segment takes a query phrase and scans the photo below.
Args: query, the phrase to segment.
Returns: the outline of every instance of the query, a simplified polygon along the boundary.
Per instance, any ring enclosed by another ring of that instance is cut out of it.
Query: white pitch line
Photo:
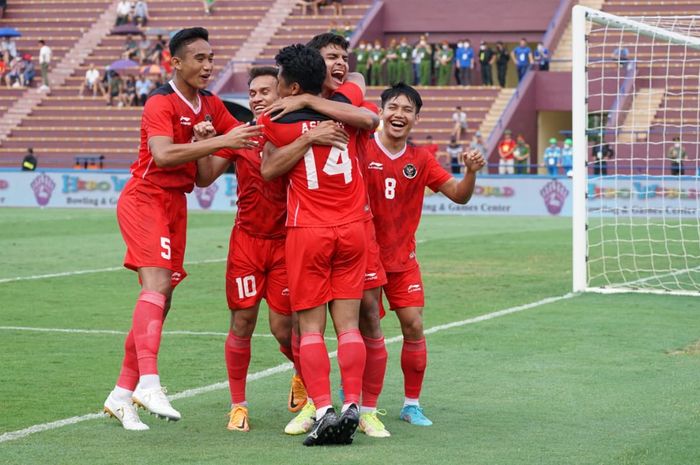
[[[493,312],[476,317],[432,327],[423,332],[427,335],[454,328],[485,321],[548,304],[571,298],[576,294],[569,293],[564,295],[546,298],[538,301]],[[23,438],[36,433],[55,429],[85,421],[104,417],[104,415],[92,413],[47,423],[35,425],[24,429],[5,433],[0,436],[0,443],[7,442]],[[175,400],[194,397],[198,395],[218,390],[222,390],[228,388],[228,381],[213,384],[183,391],[179,393],[169,396],[169,400]],[[293,369],[292,363],[284,363],[246,376],[248,381],[254,381]],[[401,335],[384,340],[386,344],[392,344],[403,340]],[[333,358],[337,357],[337,351],[329,352],[329,357]]]
[[[50,278],[76,276],[81,275],[126,270],[122,265],[118,267],[111,267],[96,269],[79,270],[63,272],[38,275],[23,276],[10,278],[4,278],[0,279],[0,284],[12,282],[46,279]],[[186,265],[195,265],[213,263],[225,262],[227,258],[221,258],[217,259],[208,259],[184,263]]]

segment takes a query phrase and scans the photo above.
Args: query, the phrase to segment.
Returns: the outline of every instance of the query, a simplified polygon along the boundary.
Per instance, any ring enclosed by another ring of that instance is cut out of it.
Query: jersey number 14
[[[352,163],[347,149],[342,150],[336,147],[332,147],[322,170],[329,176],[339,175],[343,175],[345,184],[349,184],[352,180]],[[307,177],[308,190],[314,190],[319,188],[319,180],[312,146],[304,156],[304,160]]]

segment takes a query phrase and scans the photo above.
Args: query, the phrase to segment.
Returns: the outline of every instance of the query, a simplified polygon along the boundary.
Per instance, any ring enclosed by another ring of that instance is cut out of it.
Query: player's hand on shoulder
[[[467,172],[476,172],[485,166],[486,162],[484,157],[479,150],[469,150],[462,153],[461,158],[463,163],[467,169]]]
[[[290,96],[279,99],[264,110],[264,114],[270,116],[271,116],[271,121],[275,121],[287,114],[291,112],[300,110],[308,106],[307,96],[306,94]]]
[[[195,141],[199,141],[203,140],[208,139],[216,135],[216,131],[213,125],[210,121],[203,121],[198,123],[193,127],[194,137]]]
[[[262,135],[263,125],[252,125],[249,123],[237,126],[224,135],[226,139],[226,146],[234,149],[243,148],[258,148],[259,142],[253,138],[259,137]]]
[[[339,126],[336,122],[328,120],[321,123],[310,131],[307,134],[312,145],[320,145],[333,146],[341,149],[345,149],[349,141],[349,136],[346,131]]]

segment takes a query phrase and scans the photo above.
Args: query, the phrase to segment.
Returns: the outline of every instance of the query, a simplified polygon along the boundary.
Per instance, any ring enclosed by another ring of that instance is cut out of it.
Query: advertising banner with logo
[[[557,216],[572,216],[571,179],[528,176],[483,176],[478,178],[473,197],[467,205],[458,205],[441,195],[427,190],[423,210],[424,214]],[[34,207],[115,208],[119,196],[130,176],[127,172],[71,171],[61,172],[32,172],[0,171],[0,206]],[[700,190],[697,177],[627,178],[614,180],[612,176],[601,179],[592,178],[589,183],[589,215],[659,216],[668,215],[697,216],[700,212]],[[188,197],[188,208],[196,210],[234,211],[237,198],[237,178],[227,173],[207,188],[196,188]]]

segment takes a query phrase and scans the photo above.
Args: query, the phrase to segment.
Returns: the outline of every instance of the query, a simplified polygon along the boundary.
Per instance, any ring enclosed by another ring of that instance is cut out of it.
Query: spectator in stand
[[[36,156],[34,155],[33,148],[27,148],[27,153],[24,158],[22,162],[21,169],[23,171],[35,171],[38,164]]]
[[[455,60],[456,70],[455,76],[459,85],[466,86],[472,86],[472,71],[474,68],[475,63],[473,50],[469,39],[465,39],[464,42],[458,43]]]
[[[112,106],[115,98],[117,99],[119,106],[122,106],[123,102],[122,96],[123,92],[123,82],[120,76],[116,71],[112,71],[111,77],[108,82],[108,93],[107,98],[108,102],[107,105]]]
[[[5,81],[8,88],[15,87],[20,87],[22,83],[25,61],[20,57],[15,57],[10,61],[9,68],[9,72],[5,76]]]
[[[450,140],[450,144],[447,146],[446,151],[450,160],[450,170],[452,174],[457,174],[461,173],[461,165],[459,160],[461,155],[464,150],[463,146],[453,136]]]
[[[385,52],[382,48],[380,40],[377,39],[372,50],[370,52],[369,64],[370,66],[370,82],[372,86],[383,86],[385,82],[383,76],[383,64],[385,61]]]
[[[349,41],[353,33],[353,29],[352,25],[349,21],[345,21],[343,29],[341,34],[345,39]]]
[[[432,61],[432,47],[427,42],[427,38],[423,35],[415,49],[417,56],[419,59],[419,83],[423,86],[430,86],[432,78],[431,73],[432,69],[431,65]]]
[[[370,82],[368,70],[369,56],[369,52],[367,49],[367,44],[363,40],[359,42],[358,48],[354,51],[356,58],[356,72],[362,74],[364,78],[366,83]]]
[[[686,150],[684,148],[681,143],[680,137],[673,137],[674,144],[668,149],[667,154],[667,158],[670,162],[671,174],[672,175],[676,176],[685,174],[683,163],[687,156]]]
[[[136,80],[134,75],[129,75],[126,80],[123,87],[123,91],[121,95],[121,101],[119,106],[124,106],[128,107],[136,105]]]
[[[397,78],[398,74],[398,47],[396,39],[391,39],[390,43],[386,51],[385,60],[387,64],[387,81],[389,86],[392,86],[398,82]]]
[[[516,145],[515,141],[512,138],[512,132],[508,129],[504,131],[504,136],[498,146],[499,160],[499,166],[498,170],[499,174],[514,174],[514,152]]]
[[[474,135],[470,144],[470,149],[478,151],[486,158],[486,150],[482,135],[480,131],[476,131]]]
[[[9,64],[12,60],[18,56],[16,44],[13,38],[3,37],[0,44],[0,48],[2,52],[4,62]]]
[[[4,79],[6,73],[8,72],[7,63],[1,59],[0,60],[0,81],[1,83],[3,78]]]
[[[127,35],[125,41],[124,46],[124,50],[122,53],[122,59],[129,59],[133,60],[137,58],[139,54],[139,49],[137,41],[135,41],[132,35]]]
[[[496,52],[497,78],[500,86],[503,88],[506,86],[507,68],[511,58],[509,53],[507,49],[502,41],[498,41],[496,47]]]
[[[169,77],[172,73],[171,58],[172,58],[168,46],[162,52],[160,65],[163,71],[164,75]]]
[[[551,138],[549,141],[550,145],[544,150],[544,157],[543,155],[544,162],[547,168],[548,175],[553,176],[557,176],[558,174],[559,166],[561,166],[561,149],[558,145],[558,142],[556,138]]]
[[[617,48],[613,52],[613,57],[617,60],[620,67],[623,67],[627,65],[630,59],[629,54],[629,50],[625,47],[622,46]]]
[[[453,136],[458,143],[464,135],[465,136],[468,130],[468,120],[466,112],[462,110],[461,106],[456,106],[456,111],[453,113],[452,118],[453,123],[452,138]]]
[[[209,15],[213,14],[213,7],[216,1],[217,0],[203,0],[204,14]]]
[[[526,39],[522,38],[518,47],[513,50],[512,55],[514,61],[516,65],[518,76],[519,83],[522,80],[533,62],[534,62],[533,57],[532,51],[528,45]]]
[[[328,32],[333,33],[331,34],[342,35],[341,31],[336,20],[331,20],[330,25],[329,23],[329,28]]]
[[[24,54],[22,58],[24,62],[24,69],[20,78],[20,82],[21,86],[26,87],[31,87],[36,73],[35,67],[30,54]],[[42,84],[42,88],[49,88],[43,85]]]
[[[530,160],[530,145],[526,142],[523,134],[518,134],[516,138],[516,146],[513,154],[515,170],[515,174],[527,174],[529,166]]]
[[[438,145],[434,143],[432,135],[427,135],[426,138],[426,142],[423,146],[423,148],[429,152],[434,158],[437,158],[437,154],[439,150],[439,146]]]
[[[149,51],[147,60],[152,63],[157,64],[162,61],[162,56],[163,52],[167,47],[167,41],[162,35],[158,35],[155,43]]]
[[[1,20],[4,16],[5,9],[7,8],[7,0],[0,0],[0,18]]]
[[[408,43],[406,37],[402,37],[397,49],[398,61],[398,67],[397,78],[398,82],[403,82],[409,85],[412,81],[411,68],[412,47]]]
[[[129,23],[132,12],[133,5],[131,1],[123,0],[117,4],[117,12],[115,26],[118,26]]]
[[[342,0],[327,0],[322,4],[325,5],[332,5],[334,8],[334,14],[337,16],[342,16],[343,14]]]
[[[315,16],[319,15],[319,7],[323,2],[323,0],[299,0],[297,4],[300,8],[301,15],[307,15],[310,8],[311,9],[311,13]]]
[[[149,18],[148,11],[148,7],[146,1],[142,0],[138,0],[134,5],[133,14],[133,23],[144,28],[147,24]]]
[[[38,43],[40,47],[39,54],[39,61],[41,73],[42,81],[42,85],[40,88],[41,91],[49,91],[50,89],[49,76],[50,66],[52,58],[52,51],[50,47],[46,44],[44,40],[39,40]]]
[[[452,64],[454,56],[454,52],[447,41],[443,41],[441,47],[437,53],[437,85],[441,86],[445,86],[449,85],[452,72]]]
[[[141,39],[138,44],[139,56],[139,60],[140,64],[145,64],[149,57],[151,50],[151,41],[147,38],[145,34],[141,34]]]
[[[540,71],[549,71],[550,55],[549,51],[542,42],[539,42],[535,51],[534,52],[534,60],[537,66]]]
[[[479,59],[481,70],[481,74],[482,84],[485,86],[493,86],[492,71],[492,65],[495,61],[496,57],[492,49],[488,45],[484,40],[480,43]]]
[[[573,174],[573,156],[572,139],[568,138],[564,142],[564,147],[562,148],[562,152],[561,165],[563,169],[563,174],[571,178]]]
[[[593,167],[593,175],[608,175],[607,164],[608,160],[612,159],[614,155],[614,151],[608,144],[604,142],[601,134],[601,141],[592,147]]]
[[[99,89],[104,97],[104,89],[100,85],[100,72],[96,68],[94,64],[90,64],[88,69],[85,74],[85,78],[82,86],[79,92],[79,96],[82,97],[84,96],[84,91],[92,92],[94,98],[96,96]]]
[[[136,105],[144,106],[150,93],[154,88],[152,81],[148,77],[141,75],[135,84],[136,88]]]

